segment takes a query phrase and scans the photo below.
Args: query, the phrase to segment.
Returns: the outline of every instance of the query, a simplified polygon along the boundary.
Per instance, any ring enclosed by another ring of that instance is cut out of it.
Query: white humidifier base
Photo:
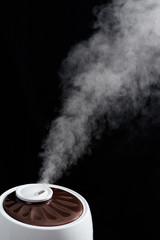
[[[4,208],[4,201],[8,195],[14,192],[17,194],[17,197],[21,197],[20,201],[24,201],[28,196],[32,198],[32,201],[26,204],[39,204],[39,200],[37,196],[42,194],[43,201],[48,200],[48,195],[52,196],[52,192],[46,192],[49,190],[40,190],[39,189],[37,193],[31,194],[35,197],[28,195],[27,191],[22,186],[28,187],[30,185],[25,185],[16,187],[9,190],[2,194],[0,198],[0,235],[2,240],[29,240],[33,239],[42,240],[93,240],[93,230],[91,214],[88,203],[86,201],[83,197],[74,191],[67,188],[55,185],[50,185],[50,184],[46,187],[63,190],[75,196],[81,202],[83,207],[83,211],[81,215],[75,220],[69,223],[56,226],[38,226],[25,223],[15,219],[6,212]],[[54,196],[54,190],[53,193]]]

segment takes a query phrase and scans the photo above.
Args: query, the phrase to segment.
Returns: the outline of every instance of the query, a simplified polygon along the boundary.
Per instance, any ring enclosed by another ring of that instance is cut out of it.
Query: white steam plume
[[[91,140],[92,135],[96,128],[96,121],[102,117],[107,113],[107,120],[112,128],[118,127],[119,124],[136,115],[140,109],[143,109],[145,115],[144,103],[151,93],[152,86],[159,86],[160,62],[160,0],[116,0],[110,5],[103,6],[98,12],[96,25],[97,31],[86,41],[82,42],[74,47],[69,53],[63,64],[63,72],[60,73],[64,84],[64,103],[59,117],[52,123],[49,134],[43,146],[44,150],[42,154],[43,160],[43,165],[40,174],[40,181],[47,182],[54,182],[59,179],[65,170],[73,164],[75,164],[80,157],[85,151]],[[160,95],[158,90],[156,94]]]

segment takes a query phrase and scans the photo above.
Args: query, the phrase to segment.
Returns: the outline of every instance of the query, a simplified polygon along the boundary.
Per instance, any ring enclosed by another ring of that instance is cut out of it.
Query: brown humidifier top
[[[75,196],[71,193],[64,190],[52,187],[50,190],[52,193],[50,199],[45,200],[41,202],[35,201],[30,202],[18,197],[15,191],[11,193],[4,199],[4,208],[8,215],[17,220],[23,223],[39,226],[57,226],[69,223],[74,221],[80,217],[83,211],[83,206],[80,200]],[[37,195],[41,195],[45,194],[43,189],[39,191]]]

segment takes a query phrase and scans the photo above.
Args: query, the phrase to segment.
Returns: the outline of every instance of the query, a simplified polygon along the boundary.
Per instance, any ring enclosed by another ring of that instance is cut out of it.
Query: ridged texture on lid
[[[32,204],[24,202],[17,198],[15,192],[12,193],[7,196],[4,201],[3,205],[4,205],[5,212],[13,218],[21,222],[28,224],[39,226],[57,226],[69,223],[74,221],[80,217],[83,211],[83,207],[81,202],[77,197],[70,193],[61,189],[53,188],[52,187],[53,192],[53,196],[52,197],[49,201],[41,203]]]

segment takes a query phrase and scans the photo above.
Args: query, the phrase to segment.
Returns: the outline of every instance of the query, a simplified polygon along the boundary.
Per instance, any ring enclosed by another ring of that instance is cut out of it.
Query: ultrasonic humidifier
[[[91,214],[87,201],[79,194],[67,188],[55,185],[45,184],[28,184],[26,185],[22,185],[11,189],[2,194],[0,198],[0,239],[5,240],[93,240],[93,230]]]

